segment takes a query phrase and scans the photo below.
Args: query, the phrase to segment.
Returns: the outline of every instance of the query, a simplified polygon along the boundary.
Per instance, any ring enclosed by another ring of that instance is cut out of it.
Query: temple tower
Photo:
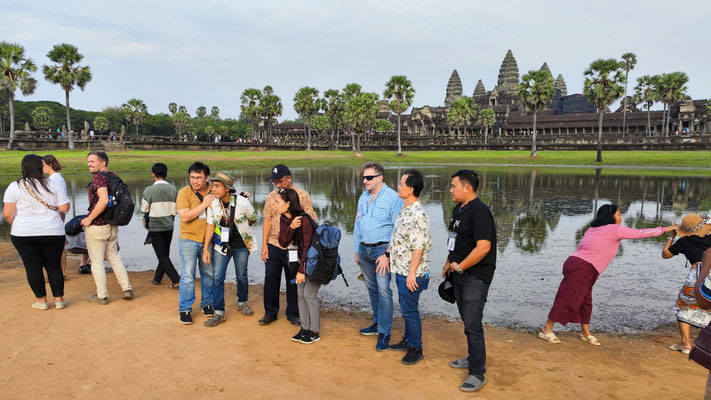
[[[519,82],[519,72],[517,63],[510,49],[509,49],[500,67],[496,89],[498,89],[498,93],[517,93]]]
[[[475,89],[473,93],[473,97],[475,101],[479,102],[479,100],[483,100],[485,101],[487,94],[485,87],[481,79],[479,79],[476,85]]]
[[[542,71],[546,71],[551,77],[552,79],[552,73],[547,63],[548,62],[544,62],[540,69]]]
[[[461,80],[456,69],[454,69],[449,79],[446,90],[445,107],[447,107],[454,101],[462,97],[463,93],[462,85]]]
[[[559,90],[561,94],[561,96],[567,96],[567,87],[563,77],[560,73],[554,82],[553,87],[554,85],[554,89]]]

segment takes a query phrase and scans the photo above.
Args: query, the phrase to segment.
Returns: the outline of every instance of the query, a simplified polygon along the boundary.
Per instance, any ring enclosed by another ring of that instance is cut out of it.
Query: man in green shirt
[[[175,289],[179,288],[180,277],[170,259],[170,247],[172,239],[175,215],[177,214],[176,205],[177,191],[176,187],[166,181],[168,167],[163,163],[155,163],[152,168],[154,184],[144,190],[141,205],[141,211],[149,216],[148,225],[152,245],[158,259],[158,265],[152,283],[159,285],[165,273],[172,280],[171,288]]]

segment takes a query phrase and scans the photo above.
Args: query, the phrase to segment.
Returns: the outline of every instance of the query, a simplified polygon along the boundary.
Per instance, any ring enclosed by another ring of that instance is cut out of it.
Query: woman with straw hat
[[[683,253],[691,265],[685,281],[680,290],[675,309],[682,342],[670,345],[669,349],[688,354],[691,348],[690,335],[690,325],[701,329],[711,323],[711,312],[699,308],[696,301],[694,291],[700,269],[703,252],[711,246],[711,226],[708,222],[708,217],[695,214],[686,214],[677,230],[671,232],[662,252],[662,258],[667,259]],[[672,244],[674,238],[677,234],[680,238]]]

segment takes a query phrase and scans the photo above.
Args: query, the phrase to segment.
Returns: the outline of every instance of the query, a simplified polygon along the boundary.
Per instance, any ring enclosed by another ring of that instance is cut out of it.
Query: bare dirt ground
[[[235,284],[227,285],[227,322],[214,328],[205,328],[203,314],[193,311],[194,325],[184,326],[178,322],[177,291],[150,283],[151,272],[129,274],[136,298],[131,301],[119,300],[120,287],[109,273],[109,305],[101,306],[85,302],[95,288],[91,276],[77,274],[78,258],[70,258],[65,292],[69,305],[63,310],[38,311],[30,308],[34,298],[14,248],[8,243],[0,243],[0,297],[4,306],[0,319],[0,399],[57,399],[120,398],[157,399],[206,398],[370,399],[375,398],[433,399],[474,397],[484,399],[685,399],[702,397],[707,371],[680,354],[666,349],[678,339],[675,330],[665,329],[632,336],[600,334],[601,348],[580,341],[576,333],[561,333],[562,345],[548,345],[532,333],[497,327],[486,327],[488,383],[478,394],[466,394],[457,390],[467,372],[448,367],[449,361],[466,355],[466,344],[461,323],[426,317],[423,322],[425,359],[413,367],[400,364],[404,352],[374,352],[375,338],[358,335],[358,329],[370,324],[366,315],[340,311],[323,312],[321,341],[307,346],[289,340],[298,329],[289,324],[283,316],[267,327],[256,323],[263,311],[260,287],[251,287],[249,302],[256,314],[248,318],[235,311]],[[398,317],[392,330],[396,342],[402,333],[403,323]]]

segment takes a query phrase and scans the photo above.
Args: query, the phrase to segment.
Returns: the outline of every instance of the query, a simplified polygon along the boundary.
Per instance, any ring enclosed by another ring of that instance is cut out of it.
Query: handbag
[[[699,333],[689,354],[689,359],[694,361],[705,368],[711,370],[711,324],[698,331]]]
[[[25,188],[28,193],[36,200],[41,204],[51,210],[59,213],[60,212],[58,208],[58,207],[50,205],[39,196],[29,185],[27,181],[23,179],[22,181]]]

